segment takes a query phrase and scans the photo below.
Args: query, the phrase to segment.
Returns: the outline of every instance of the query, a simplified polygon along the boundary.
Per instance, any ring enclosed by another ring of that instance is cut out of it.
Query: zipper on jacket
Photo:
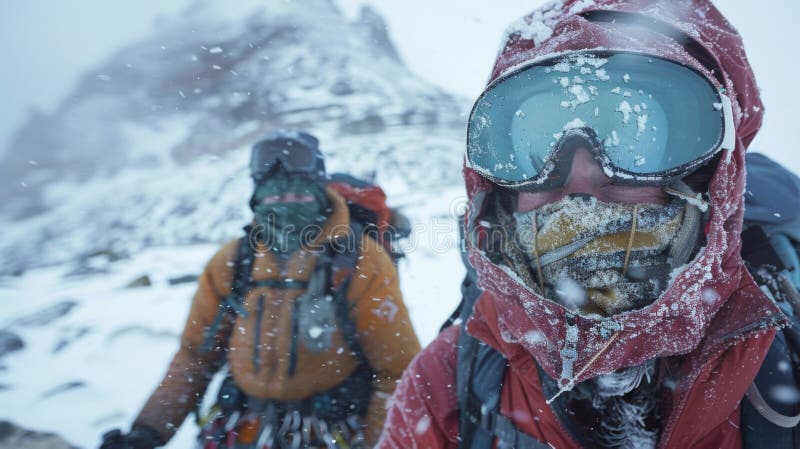
[[[574,364],[578,356],[577,348],[579,336],[579,329],[577,324],[575,315],[568,312],[565,317],[566,321],[566,332],[564,344],[560,352],[562,367],[560,378],[558,383],[560,389],[566,389],[574,380]]]
[[[561,397],[555,397],[553,401],[549,404],[545,404],[555,416],[555,425],[563,436],[576,448],[581,448],[588,447],[587,443],[583,437],[578,431],[570,417],[566,415],[567,409],[566,401]],[[539,383],[544,397],[554,397],[560,388],[557,381],[549,377],[540,365],[534,361],[536,367]]]

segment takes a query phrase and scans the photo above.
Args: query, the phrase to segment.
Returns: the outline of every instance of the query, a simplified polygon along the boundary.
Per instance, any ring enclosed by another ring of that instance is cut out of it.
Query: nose
[[[589,149],[585,147],[578,147],[575,151],[571,164],[567,179],[562,189],[562,194],[565,195],[577,193],[589,195],[600,198],[600,190],[611,182],[611,178],[606,175],[600,165],[595,159]]]
[[[588,148],[584,146],[580,146],[574,151],[572,159],[569,163],[569,172],[566,177],[566,181],[559,187],[537,192],[520,192],[518,199],[517,211],[523,212],[538,208],[546,204],[558,202],[565,196],[571,194],[586,194],[596,198],[601,201],[625,204],[645,203],[658,204],[666,204],[667,197],[662,188],[658,186],[614,185],[612,178],[607,176]]]
[[[602,168],[586,146],[580,146],[572,152],[567,153],[573,156],[569,164],[565,182],[558,187],[536,192],[520,192],[518,199],[517,210],[523,212],[538,208],[546,204],[554,203],[562,199],[565,195],[578,193],[591,195],[599,199],[603,197],[601,189],[610,183],[611,179],[603,172]]]

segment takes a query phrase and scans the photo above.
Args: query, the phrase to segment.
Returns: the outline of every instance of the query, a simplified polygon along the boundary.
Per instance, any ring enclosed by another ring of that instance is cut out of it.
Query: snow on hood
[[[659,1],[655,0],[567,0],[554,2],[516,21],[506,34],[490,78],[490,83],[518,65],[549,54],[588,49],[619,49],[661,56],[689,65],[703,72],[720,88],[725,88],[733,103],[737,140],[735,150],[721,158],[708,190],[712,206],[706,229],[706,245],[694,260],[674,274],[673,282],[661,298],[645,308],[603,319],[572,315],[561,306],[534,293],[508,270],[494,264],[478,249],[480,237],[469,243],[470,260],[478,273],[479,285],[485,290],[468,325],[468,331],[500,350],[511,359],[522,351],[533,356],[550,376],[560,380],[566,373],[575,382],[625,367],[637,365],[651,358],[693,352],[706,335],[720,335],[746,328],[776,314],[776,309],[766,298],[754,297],[746,316],[731,320],[713,319],[735,291],[753,282],[743,268],[740,252],[744,179],[744,152],[761,125],[763,110],[755,80],[738,33],[708,0]],[[468,235],[480,235],[482,206],[494,185],[466,166],[464,172],[469,199]],[[661,28],[653,23],[698,42],[724,73],[710,73],[696,47],[688,50],[672,37],[653,31]],[[599,21],[597,11],[616,12],[636,21],[629,25]],[[566,336],[574,341],[577,332],[577,357],[571,361],[562,357]]]

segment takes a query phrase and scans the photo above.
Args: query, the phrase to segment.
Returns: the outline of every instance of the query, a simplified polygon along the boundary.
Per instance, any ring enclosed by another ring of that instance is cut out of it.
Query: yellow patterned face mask
[[[532,211],[514,214],[518,243],[529,261],[531,271],[539,287],[546,296],[582,313],[609,316],[644,306],[655,300],[666,288],[670,272],[674,266],[682,265],[696,243],[699,234],[700,212],[693,209],[689,215],[686,201],[675,199],[665,205],[604,203],[588,195],[569,195],[559,201]]]

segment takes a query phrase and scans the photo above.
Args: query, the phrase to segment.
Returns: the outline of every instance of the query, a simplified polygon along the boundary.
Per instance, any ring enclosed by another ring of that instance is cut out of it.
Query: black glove
[[[118,429],[112,430],[103,435],[103,442],[99,449],[154,449],[165,444],[161,439],[160,435],[153,429],[149,427],[141,425],[134,425],[128,434],[124,434]]]

